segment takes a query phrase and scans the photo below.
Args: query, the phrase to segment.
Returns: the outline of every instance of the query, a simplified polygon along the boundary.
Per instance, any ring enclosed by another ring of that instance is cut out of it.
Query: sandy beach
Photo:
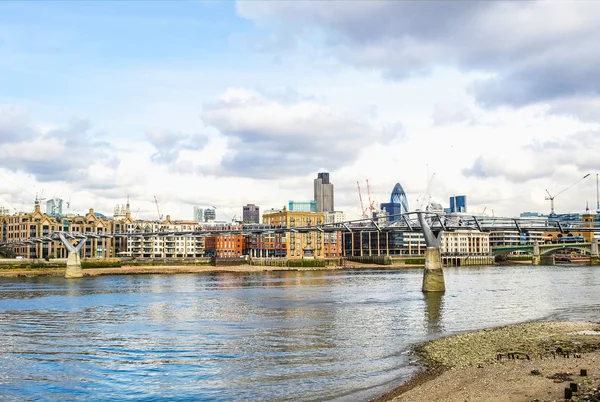
[[[253,266],[247,265],[218,267],[205,265],[179,265],[177,266],[126,266],[110,268],[87,268],[83,270],[83,276],[116,275],[158,274],[182,274],[216,272],[253,272],[276,271],[305,271],[338,270],[344,268],[338,266],[316,267],[289,267],[267,266]],[[18,277],[41,276],[64,276],[65,272],[65,268],[10,268],[0,270],[0,277]]]
[[[227,266],[197,265],[184,265],[162,266],[158,265],[154,266],[150,265],[125,266],[109,268],[87,268],[83,269],[84,276],[117,275],[158,274],[182,274],[216,272],[255,272],[278,271],[325,271],[348,269],[387,269],[418,268],[423,266],[406,264],[400,265],[384,265],[352,263],[341,266],[309,267],[293,267],[271,266],[249,265]],[[0,268],[0,277],[19,277],[42,276],[64,276],[66,268],[25,268],[12,267],[8,268]]]
[[[565,388],[570,388],[572,383],[577,384],[577,391],[573,393],[573,401],[600,401],[600,325],[588,323],[550,322],[534,322],[484,330],[447,337],[420,345],[414,351],[428,367],[401,387],[382,397],[377,401],[409,402],[435,401],[462,402],[489,401],[540,402],[564,400]],[[586,371],[586,376],[580,375],[582,369]]]

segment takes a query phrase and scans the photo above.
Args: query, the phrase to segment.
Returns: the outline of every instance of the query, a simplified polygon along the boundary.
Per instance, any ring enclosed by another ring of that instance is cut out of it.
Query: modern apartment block
[[[228,258],[234,258],[243,256],[248,254],[248,235],[230,234],[220,234],[222,235],[207,236],[205,243],[205,251],[207,257]]]
[[[334,211],[334,185],[330,181],[329,177],[329,173],[325,172],[320,172],[315,180],[314,178],[314,199],[316,202],[316,212],[322,213],[323,212],[329,212]]]
[[[137,233],[137,236],[131,236],[128,241],[126,251],[121,253],[120,256],[138,257],[145,258],[196,258],[205,256],[205,238],[200,236],[185,236],[177,233],[195,231],[199,229],[198,221],[172,221],[168,214],[166,218],[163,222],[148,221],[142,222],[134,222],[127,224],[126,231],[130,233]]]

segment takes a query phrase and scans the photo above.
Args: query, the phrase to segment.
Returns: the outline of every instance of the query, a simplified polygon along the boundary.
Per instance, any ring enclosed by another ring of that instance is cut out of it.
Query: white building
[[[346,218],[345,217],[345,213],[342,211],[331,211],[329,212],[325,212],[324,214],[324,218],[325,224],[332,224],[345,222]]]
[[[447,232],[443,232],[441,240],[441,254],[460,255],[490,255],[490,234],[485,232],[481,232],[473,230],[456,230],[458,231]]]
[[[190,234],[182,235],[177,233],[195,231],[200,228],[198,222],[188,221],[178,221],[172,222],[168,216],[164,222],[148,222],[128,224],[126,230],[131,233],[139,233],[139,235],[128,238],[126,255],[133,257],[156,258],[178,258],[203,257],[205,253],[205,242],[204,237]]]

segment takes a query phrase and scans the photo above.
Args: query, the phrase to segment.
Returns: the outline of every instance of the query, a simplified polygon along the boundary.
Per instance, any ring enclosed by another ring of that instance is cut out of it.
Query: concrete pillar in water
[[[69,241],[71,240],[66,239],[63,233],[59,233],[59,237],[64,245],[68,252],[67,265],[65,274],[65,278],[69,279],[74,278],[79,278],[83,277],[83,273],[81,264],[80,251],[86,242],[87,238],[82,239],[76,247]]]
[[[593,265],[600,265],[600,257],[599,250],[598,239],[594,238],[591,243],[590,264]]]
[[[83,275],[80,256],[79,253],[69,252],[68,254],[66,271],[65,274],[65,278],[79,278],[83,277]]]
[[[597,238],[593,238],[591,244],[591,256],[595,257],[599,257],[599,249],[598,240]]]
[[[442,266],[440,249],[435,247],[427,247],[425,255],[425,265],[422,288],[422,292],[445,292],[445,284]]]
[[[542,255],[541,258],[541,264],[544,265],[555,265],[555,258],[554,254],[551,254],[547,255]]]
[[[425,265],[422,289],[423,292],[445,292],[445,285],[441,257],[439,236],[434,235],[429,225],[425,219],[422,212],[418,212],[418,217],[425,241],[427,247],[425,255]]]
[[[540,249],[538,244],[535,244],[533,247],[532,265],[536,265],[536,266],[541,264],[541,260]]]

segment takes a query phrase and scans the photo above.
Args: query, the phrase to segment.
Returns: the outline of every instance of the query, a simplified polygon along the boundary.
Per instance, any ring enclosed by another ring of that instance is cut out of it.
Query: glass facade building
[[[193,220],[196,222],[204,222],[204,209],[198,206],[194,206],[193,209]]]
[[[450,197],[449,201],[450,203],[450,211],[451,213],[455,213],[459,212],[466,213],[467,211],[467,199],[466,195],[461,195],[459,196],[454,196]]]
[[[389,203],[382,203],[381,206],[386,212],[389,218],[387,219],[390,221],[398,221],[402,219],[399,215],[405,213],[409,212],[408,201],[406,195],[400,183],[396,183],[391,194]]]
[[[317,212],[317,204],[315,200],[301,201],[294,201],[290,200],[288,204],[288,210],[290,211],[301,212]]]

